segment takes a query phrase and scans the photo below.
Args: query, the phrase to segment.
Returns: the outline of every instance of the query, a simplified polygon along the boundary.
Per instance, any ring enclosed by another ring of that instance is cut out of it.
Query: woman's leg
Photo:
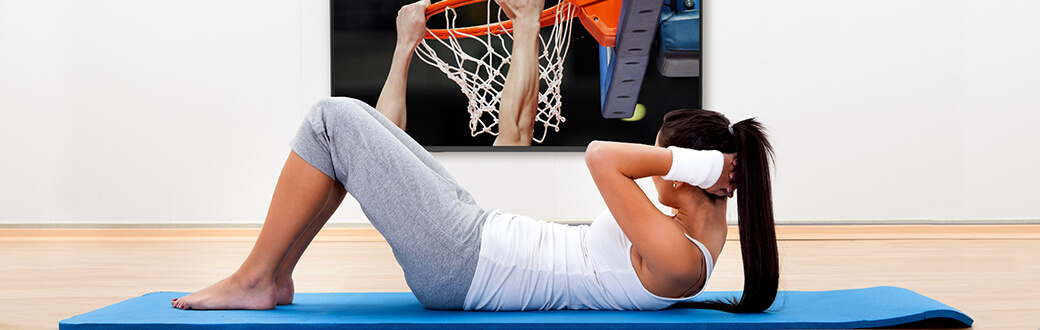
[[[269,309],[275,307],[275,273],[294,245],[307,229],[323,211],[333,192],[334,180],[292,152],[287,159],[279,178],[266,219],[256,243],[249,255],[237,271],[227,278],[198,292],[172,301],[174,307],[185,309]]]
[[[479,255],[480,231],[488,212],[476,205],[472,197],[422,147],[367,104],[353,99],[331,98],[315,104],[292,144],[293,150],[280,178],[267,220],[253,251],[236,274],[195,294],[174,301],[175,307],[201,309],[253,309],[273,307],[277,300],[275,290],[279,271],[291,272],[303,251],[334,210],[347,189],[356,198],[372,224],[386,237],[405,273],[406,280],[419,300],[427,307],[441,309],[461,309]],[[336,189],[336,183],[342,183],[345,190]]]
[[[304,233],[298,240],[281,264],[276,274],[276,301],[278,305],[292,304],[294,292],[294,282],[292,278],[293,271],[302,255],[313,239],[338,207],[347,192],[343,186],[337,182],[333,187],[333,191],[329,198],[324,209],[318,217],[313,220]],[[375,109],[368,107],[359,107],[375,119],[393,136],[427,167],[442,177],[455,184],[455,180],[425,149],[404,132],[391,122]],[[459,199],[471,204],[475,204],[471,195],[462,190],[459,194]],[[299,141],[306,140],[305,136],[293,144],[300,144]],[[307,149],[301,146],[297,148]]]
[[[333,187],[332,192],[329,196],[322,211],[309,225],[302,235],[296,242],[277,270],[275,275],[276,293],[276,305],[282,305],[292,304],[294,295],[294,283],[292,277],[294,269],[305,251],[314,238],[323,227],[338,207],[347,193],[343,186],[337,182]]]
[[[329,98],[316,104],[307,115],[307,122],[293,143],[293,150],[309,163],[344,185],[345,189],[355,198],[374,227],[386,238],[405,274],[405,278],[416,297],[427,307],[441,309],[457,309],[462,307],[479,256],[480,234],[483,222],[489,213],[475,204],[471,195],[458,185],[422,147],[367,104],[349,98]]]

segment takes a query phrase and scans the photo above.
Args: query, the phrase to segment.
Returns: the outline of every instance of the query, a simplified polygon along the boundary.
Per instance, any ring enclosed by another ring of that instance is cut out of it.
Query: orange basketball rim
[[[622,0],[563,0],[579,7],[574,14],[580,20],[587,31],[602,45],[606,47],[613,47],[615,43],[616,31],[622,3]],[[484,35],[489,33],[494,34],[510,33],[512,28],[512,22],[510,20],[482,25],[451,29],[430,29],[424,38],[431,39],[443,39],[465,35],[474,36]],[[427,7],[425,14],[427,19],[443,12],[450,7],[456,8],[476,3],[494,0],[445,0],[434,3]],[[557,7],[562,6],[563,2],[543,11],[540,20],[542,27],[558,24],[556,13]],[[564,16],[564,20],[574,18]]]

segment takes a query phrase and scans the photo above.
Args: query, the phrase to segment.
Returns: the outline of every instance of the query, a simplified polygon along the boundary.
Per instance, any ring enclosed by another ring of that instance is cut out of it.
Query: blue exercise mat
[[[59,329],[216,329],[434,329],[528,329],[565,328],[569,330],[615,328],[640,329],[820,329],[885,327],[911,323],[922,326],[941,326],[968,327],[974,322],[970,317],[944,304],[909,290],[895,287],[875,287],[862,289],[827,291],[781,291],[771,313],[733,314],[711,310],[689,309],[670,309],[659,311],[565,311],[495,312],[437,311],[423,308],[411,293],[297,293],[294,304],[263,311],[186,311],[172,308],[169,301],[186,293],[168,292],[151,293],[61,321]],[[740,292],[704,292],[701,297],[708,299],[737,296]]]

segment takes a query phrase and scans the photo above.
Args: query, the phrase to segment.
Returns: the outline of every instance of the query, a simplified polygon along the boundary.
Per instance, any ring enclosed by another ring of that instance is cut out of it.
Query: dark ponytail
[[[738,223],[745,280],[743,296],[737,304],[732,306],[732,312],[761,312],[770,307],[774,301],[778,290],[779,272],[778,252],[775,232],[769,164],[772,157],[772,148],[764,132],[762,125],[753,119],[749,119],[734,124],[733,128],[739,147],[737,155],[737,187]]]
[[[762,125],[754,119],[747,119],[729,126],[726,118],[716,112],[705,110],[676,110],[665,116],[665,123],[661,126],[661,146],[677,146],[703,150],[717,150],[727,153],[736,152],[737,197],[739,236],[743,261],[744,279],[743,295],[737,300],[693,302],[679,303],[676,307],[708,308],[737,313],[754,312],[763,312],[773,304],[777,294],[779,278],[779,263],[773,213],[770,172],[769,167],[774,153]],[[688,147],[677,141],[692,141]]]

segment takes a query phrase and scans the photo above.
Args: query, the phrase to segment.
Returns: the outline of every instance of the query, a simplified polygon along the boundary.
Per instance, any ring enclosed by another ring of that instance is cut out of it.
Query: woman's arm
[[[538,74],[538,35],[540,28],[540,15],[545,0],[497,0],[506,14],[513,22],[513,46],[509,69],[503,89],[499,106],[498,135],[494,143],[495,146],[508,145],[516,145],[529,146],[532,142],[534,121],[538,106],[539,79]]]
[[[648,145],[595,141],[588,146],[585,156],[586,163],[592,177],[609,210],[625,234],[633,244],[633,249],[642,257],[654,278],[655,283],[676,283],[695,273],[691,270],[699,269],[700,264],[688,257],[695,249],[681,233],[674,220],[659,211],[634,180],[650,176],[663,176],[669,172],[672,160],[671,150]]]
[[[406,92],[408,69],[415,49],[424,36],[426,29],[425,9],[431,3],[427,0],[422,0],[402,7],[399,11],[397,19],[397,42],[393,56],[390,70],[376,105],[376,109],[404,131],[406,125],[407,113],[405,98]]]
[[[659,294],[680,294],[689,289],[690,281],[696,281],[702,272],[700,259],[689,256],[701,254],[685,237],[679,221],[661,213],[636,183],[636,179],[652,176],[677,177],[676,181],[664,181],[664,186],[659,183],[665,178],[654,178],[657,189],[676,189],[680,193],[697,193],[692,189],[721,190],[721,194],[726,194],[726,188],[732,180],[721,180],[732,173],[733,154],[722,154],[715,151],[701,151],[685,149],[669,149],[648,145],[594,141],[588,147],[585,158],[589,170],[608,208],[625,234],[633,244],[633,249],[643,262],[632,266],[641,267],[646,271],[639,272],[641,281],[647,289]],[[698,186],[690,184],[695,181]]]

